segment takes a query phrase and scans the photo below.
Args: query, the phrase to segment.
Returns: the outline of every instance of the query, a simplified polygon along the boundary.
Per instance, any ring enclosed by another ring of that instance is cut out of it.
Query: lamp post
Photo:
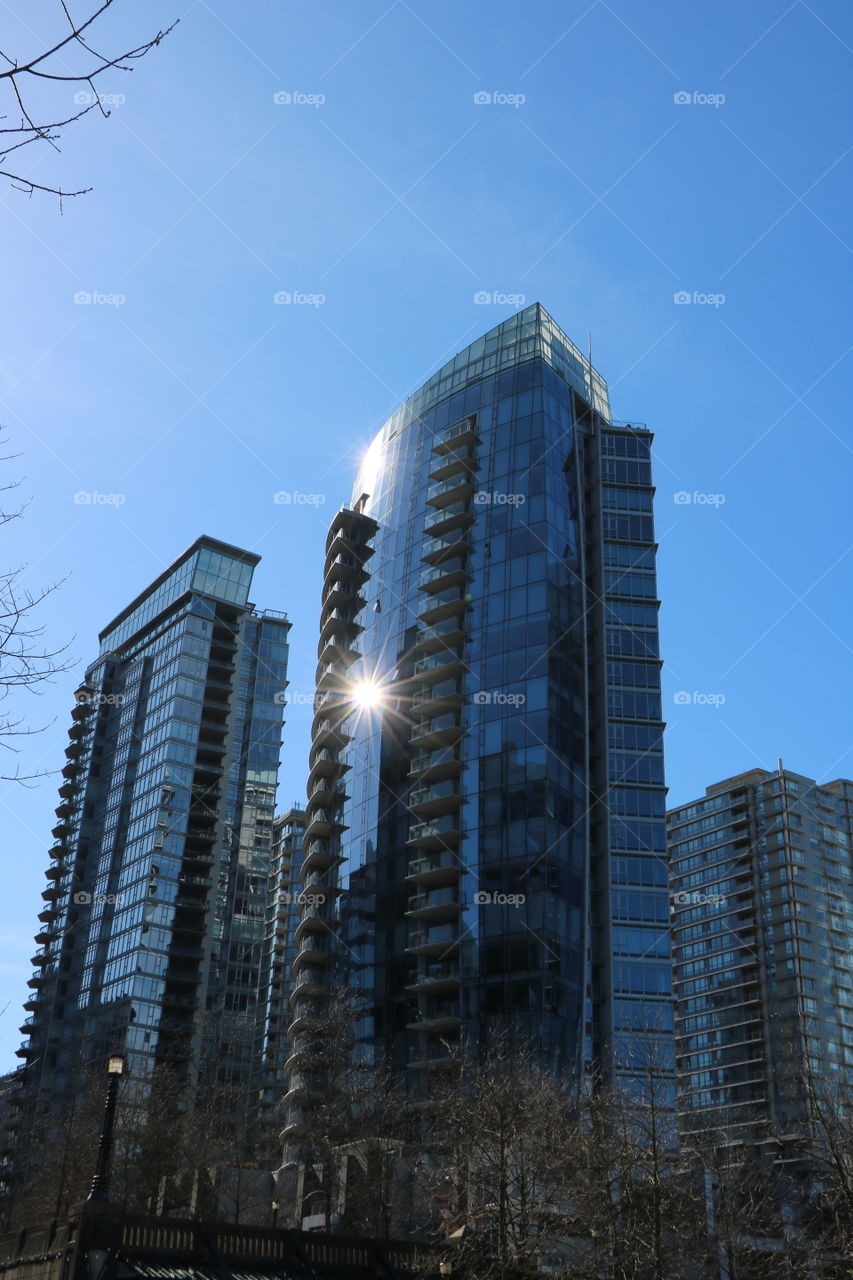
[[[109,1167],[119,1082],[124,1070],[125,1060],[122,1054],[114,1054],[109,1057],[107,1065],[108,1087],[104,1115],[100,1137],[96,1169],[87,1203],[94,1201],[108,1202],[109,1196]]]

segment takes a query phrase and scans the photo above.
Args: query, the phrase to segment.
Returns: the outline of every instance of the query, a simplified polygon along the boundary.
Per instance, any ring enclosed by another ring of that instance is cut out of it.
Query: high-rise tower
[[[158,1064],[168,1064],[191,1085],[204,1067],[218,1083],[259,1084],[262,1007],[259,979],[264,966],[264,930],[290,625],[282,612],[257,613],[248,601],[253,571],[261,557],[208,537],[199,538],[100,633],[100,651],[76,694],[44,900],[24,1032],[21,1100],[59,1112],[67,1105],[79,1073],[111,1053],[125,1052],[135,1080],[145,1079]]]
[[[708,787],[704,796],[669,813],[677,1054],[685,1133],[710,1135],[718,1143],[764,1142],[775,1157],[788,1142],[809,1135],[811,1091],[816,1085],[843,1096],[853,1084],[853,782],[841,779],[824,785],[782,767],[775,771],[754,769]]]
[[[459,1035],[480,1044],[500,1024],[524,1036],[553,1067],[578,1074],[597,1066],[613,1076],[635,1074],[652,1053],[665,1071],[671,1064],[671,1021],[659,652],[649,431],[611,420],[605,382],[538,303],[499,325],[442,368],[391,417],[367,451],[348,507],[334,517],[327,550],[302,884],[327,896],[303,911],[296,964],[286,1138],[305,1132],[319,1082],[306,1033],[329,988],[345,980],[360,1000],[359,1036],[406,1075],[412,1096],[424,1096]]]

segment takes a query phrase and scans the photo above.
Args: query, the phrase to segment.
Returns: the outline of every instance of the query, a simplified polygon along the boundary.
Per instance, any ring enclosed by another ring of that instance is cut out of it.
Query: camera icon
[[[690,93],[685,91],[676,91],[673,95],[673,102],[677,105],[683,105],[690,104],[692,100],[692,97]]]
[[[486,305],[490,304],[492,300],[492,296],[489,292],[483,291],[474,292],[473,299],[474,304],[482,305]]]
[[[673,494],[673,500],[676,505],[683,505],[690,504],[692,500],[692,495],[687,491],[679,491]]]
[[[683,291],[676,291],[673,295],[673,302],[679,305],[690,304],[692,301],[692,295],[690,292],[682,290]]]
[[[677,692],[674,696],[673,700],[676,705],[687,705],[691,703],[692,699],[691,694],[687,691],[682,691]]]
[[[474,898],[473,900],[475,905],[483,905],[490,904],[492,900],[492,894],[488,891],[478,891],[474,894]]]
[[[487,691],[478,691],[473,696],[473,701],[475,705],[485,705],[491,703],[492,699],[491,693]]]
[[[273,699],[274,703],[278,705],[287,705],[287,694],[286,690],[279,690],[275,692]]]
[[[74,894],[73,899],[74,903],[78,905],[90,905],[92,902],[92,894],[86,891],[79,891]]]
[[[479,491],[474,494],[473,500],[476,505],[488,505],[491,501],[491,493],[484,491]]]
[[[473,94],[473,101],[475,105],[486,105],[490,104],[492,100],[492,96],[490,92],[480,91]]]
[[[673,894],[671,900],[673,905],[684,905],[690,903],[690,894],[686,892],[680,892]]]
[[[284,105],[292,103],[292,93],[285,91],[274,92],[273,99],[274,104],[279,105]]]

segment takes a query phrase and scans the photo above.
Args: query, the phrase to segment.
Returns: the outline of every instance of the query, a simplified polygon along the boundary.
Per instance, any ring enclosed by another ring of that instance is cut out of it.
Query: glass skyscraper
[[[202,536],[100,633],[100,651],[76,694],[47,879],[22,1048],[21,1101],[62,1111],[81,1072],[116,1052],[126,1053],[133,1078],[143,1079],[163,1063],[191,1085],[205,1069],[220,1083],[260,1084],[266,911],[290,624],[283,612],[256,612],[248,600],[257,555]]]
[[[801,1137],[808,1132],[808,1097],[803,1082],[811,1075],[833,1090],[853,1084],[853,781],[839,780],[823,785],[782,767],[773,772],[757,768],[708,787],[704,797],[669,813],[677,1059],[685,1133],[710,1133],[723,1143],[766,1142],[771,1153],[779,1153],[778,1136]]]
[[[390,418],[369,448],[354,487],[352,505],[335,516],[327,542],[302,884],[326,895],[303,909],[298,935],[285,1140],[307,1133],[318,1080],[308,1034],[329,988],[345,983],[358,994],[361,1043],[404,1073],[412,1097],[425,1096],[459,1036],[483,1045],[498,1026],[524,1037],[555,1070],[633,1077],[654,1057],[664,1072],[673,1068],[662,736],[650,432],[611,418],[606,383],[538,303],[489,331],[442,368]]]

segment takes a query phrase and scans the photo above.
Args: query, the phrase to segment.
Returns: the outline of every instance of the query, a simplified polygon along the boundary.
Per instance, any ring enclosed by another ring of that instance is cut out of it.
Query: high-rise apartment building
[[[853,1081],[853,782],[841,780],[822,785],[782,767],[776,772],[757,768],[708,787],[704,797],[669,813],[677,1059],[685,1132],[717,1134],[721,1142],[767,1141],[771,1153],[779,1150],[775,1138],[802,1135],[807,1127],[809,1075],[835,1086]]]
[[[316,1053],[305,1034],[330,987],[345,981],[359,996],[361,1041],[405,1073],[412,1096],[423,1096],[459,1036],[480,1044],[500,1025],[529,1040],[548,1064],[579,1075],[592,1068],[630,1077],[654,1054],[665,1071],[672,1055],[664,790],[650,432],[611,419],[605,382],[538,303],[496,327],[442,368],[393,415],[371,444],[357,478],[351,504],[334,517],[327,541],[302,884],[327,896],[302,912],[296,962],[286,1140],[307,1132],[317,1084]]]
[[[290,624],[283,612],[256,612],[249,602],[253,570],[261,557],[208,537],[199,538],[100,633],[100,649],[75,697],[42,913],[22,1049],[21,1100],[62,1111],[80,1072],[112,1053],[125,1052],[133,1078],[143,1079],[159,1064],[168,1064],[191,1084],[204,1069],[219,1083],[259,1083],[264,1010],[260,980],[264,967],[265,923]]]

